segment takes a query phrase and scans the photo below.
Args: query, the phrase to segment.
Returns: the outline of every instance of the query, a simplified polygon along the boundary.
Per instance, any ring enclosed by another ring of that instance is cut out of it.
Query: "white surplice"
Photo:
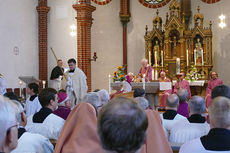
[[[11,153],[53,153],[54,148],[49,139],[43,136],[38,134],[34,134],[27,132],[25,132],[20,138],[18,141],[18,145],[17,146]]]
[[[27,117],[33,115],[39,111],[40,111],[40,110],[42,107],[38,99],[38,95],[33,101],[30,101],[30,97],[28,97],[28,99],[26,101],[25,107],[26,115]]]

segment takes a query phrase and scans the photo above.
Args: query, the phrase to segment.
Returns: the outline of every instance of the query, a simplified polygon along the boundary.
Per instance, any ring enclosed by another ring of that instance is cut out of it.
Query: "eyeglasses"
[[[9,134],[9,133],[11,129],[11,128],[15,127],[19,128],[19,123],[17,123],[17,124],[12,126],[7,129],[7,134]]]

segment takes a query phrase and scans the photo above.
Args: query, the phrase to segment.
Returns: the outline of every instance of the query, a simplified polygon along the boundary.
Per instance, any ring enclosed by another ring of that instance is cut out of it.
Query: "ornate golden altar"
[[[182,12],[180,3],[176,0],[172,0],[172,1],[169,7],[169,13],[166,14],[166,20],[164,26],[162,20],[157,9],[156,15],[153,19],[153,26],[152,30],[148,31],[148,27],[146,24],[146,32],[144,37],[145,41],[145,57],[149,60],[149,64],[153,66],[155,70],[157,70],[159,75],[160,71],[164,70],[171,79],[175,78],[177,61],[179,58],[180,64],[180,72],[189,73],[191,69],[195,67],[200,75],[200,80],[209,80],[209,75],[211,70],[213,66],[212,59],[212,25],[211,20],[208,27],[204,27],[204,15],[200,13],[200,9],[198,5],[197,13],[193,15],[194,25],[189,28],[189,24],[186,24],[185,20],[185,16]]]

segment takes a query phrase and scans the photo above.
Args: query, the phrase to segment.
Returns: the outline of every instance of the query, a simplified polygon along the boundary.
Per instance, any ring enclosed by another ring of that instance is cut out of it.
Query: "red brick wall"
[[[204,2],[210,4],[215,3],[221,1],[219,0],[201,0]]]
[[[48,30],[48,26],[47,24],[48,20],[47,15],[50,9],[51,8],[47,7],[47,0],[40,0],[37,2],[39,2],[37,7],[38,17],[38,28],[39,46],[39,79],[42,80],[46,80],[46,86],[48,83],[48,77],[48,58],[47,52],[48,36],[47,37]]]

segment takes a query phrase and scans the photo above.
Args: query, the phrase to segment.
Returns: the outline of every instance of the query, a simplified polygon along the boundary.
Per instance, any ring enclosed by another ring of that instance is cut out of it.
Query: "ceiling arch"
[[[99,5],[105,5],[111,2],[111,0],[92,0],[93,2]]]
[[[164,6],[172,0],[139,0],[140,3],[146,7],[151,8],[159,8]]]

